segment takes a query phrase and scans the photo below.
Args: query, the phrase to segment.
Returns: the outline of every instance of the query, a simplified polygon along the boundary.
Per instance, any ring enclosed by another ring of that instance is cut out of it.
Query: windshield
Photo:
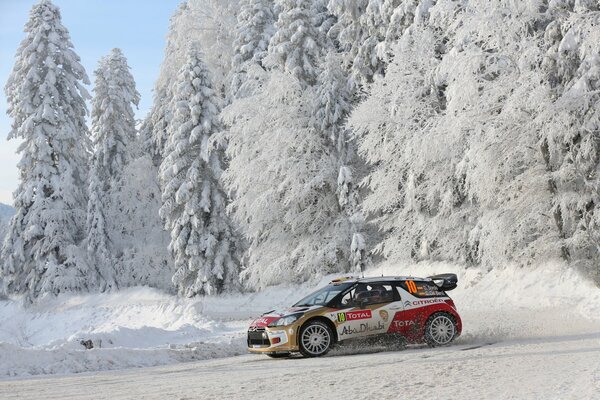
[[[348,283],[331,284],[312,293],[301,300],[294,305],[294,307],[307,306],[319,305],[323,306],[328,304],[332,300],[339,294],[347,289],[355,283],[353,282],[346,282]]]

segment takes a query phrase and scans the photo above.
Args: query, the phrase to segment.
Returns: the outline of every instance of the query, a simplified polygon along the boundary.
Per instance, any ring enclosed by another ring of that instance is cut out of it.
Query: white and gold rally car
[[[455,274],[442,274],[425,278],[403,277],[351,278],[337,279],[301,300],[290,308],[280,312],[270,311],[253,321],[248,330],[248,348],[250,352],[267,354],[272,357],[284,357],[296,352],[308,357],[322,356],[327,353],[334,344],[350,339],[381,335],[400,335],[410,343],[424,342],[432,346],[448,345],[461,333],[462,323],[453,301],[446,292],[457,287],[457,278]]]

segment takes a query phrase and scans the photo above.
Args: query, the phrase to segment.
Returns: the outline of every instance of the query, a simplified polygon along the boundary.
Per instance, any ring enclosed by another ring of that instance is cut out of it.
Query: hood
[[[323,307],[318,305],[317,306],[313,306],[293,307],[281,310],[280,311],[276,310],[269,311],[253,321],[250,326],[255,328],[268,326],[270,323],[280,318],[293,314],[300,313],[304,313]]]

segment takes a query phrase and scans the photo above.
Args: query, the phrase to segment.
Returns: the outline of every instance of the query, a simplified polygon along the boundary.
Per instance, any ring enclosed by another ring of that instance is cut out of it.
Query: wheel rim
[[[446,344],[450,342],[454,336],[454,324],[450,318],[446,316],[441,315],[434,318],[431,323],[429,331],[431,337],[436,343],[441,345]]]
[[[302,338],[302,343],[305,350],[311,354],[316,355],[324,353],[329,347],[331,339],[328,330],[324,327],[320,325],[310,325],[303,331]]]

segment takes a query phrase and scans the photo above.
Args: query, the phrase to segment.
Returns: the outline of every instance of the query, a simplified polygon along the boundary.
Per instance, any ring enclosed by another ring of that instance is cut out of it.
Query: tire
[[[448,313],[440,312],[430,316],[426,324],[425,331],[425,340],[430,347],[438,347],[450,344],[455,338],[457,334],[457,331],[455,319]]]
[[[299,348],[302,355],[306,357],[317,357],[325,355],[331,348],[334,340],[333,333],[328,325],[320,321],[310,321],[302,327],[299,337]]]
[[[287,358],[291,356],[291,353],[281,352],[279,353],[268,353],[266,354],[268,357],[277,359],[280,358]]]

